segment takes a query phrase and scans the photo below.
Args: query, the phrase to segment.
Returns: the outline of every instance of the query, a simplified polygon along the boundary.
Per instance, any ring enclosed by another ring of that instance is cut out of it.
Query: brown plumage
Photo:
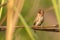
[[[44,10],[43,9],[39,9],[35,19],[34,22],[34,26],[39,26],[43,23],[44,19]]]

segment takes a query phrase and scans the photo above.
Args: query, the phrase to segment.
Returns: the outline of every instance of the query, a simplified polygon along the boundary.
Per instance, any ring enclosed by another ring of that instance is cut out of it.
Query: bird
[[[43,9],[39,9],[35,18],[34,23],[33,25],[36,26],[41,26],[44,21],[44,10]]]

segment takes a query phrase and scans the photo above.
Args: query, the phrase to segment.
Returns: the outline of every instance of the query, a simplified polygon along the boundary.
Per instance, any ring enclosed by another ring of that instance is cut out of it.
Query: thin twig
[[[7,6],[7,2],[5,3],[0,5],[0,7],[2,7]]]
[[[60,29],[55,27],[56,26],[47,26],[43,27],[37,26],[38,27],[32,26],[31,28],[35,30],[46,31],[58,32],[60,32],[59,29],[60,31]],[[5,31],[6,30],[6,26],[0,26],[0,31]],[[24,28],[24,26],[16,26],[16,28]]]
[[[45,9],[45,13],[49,12],[49,11],[54,9],[52,6],[50,7]]]
[[[5,20],[6,20],[7,16],[5,15],[0,22],[0,27],[2,25]]]
[[[42,26],[44,27],[38,26],[30,26],[33,28],[37,29],[38,27],[38,29],[42,28],[47,29],[54,29],[55,27],[55,29],[59,27],[53,26]],[[24,28],[24,26],[14,26],[17,28]],[[0,26],[0,28],[6,28],[6,26]]]

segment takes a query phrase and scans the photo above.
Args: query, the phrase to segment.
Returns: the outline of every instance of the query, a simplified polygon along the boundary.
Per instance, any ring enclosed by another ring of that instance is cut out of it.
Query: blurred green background
[[[53,7],[52,4],[51,0],[25,0],[25,2],[21,13],[25,20],[29,26],[33,26],[33,23],[36,15],[39,8],[47,9],[48,10],[47,8]],[[60,39],[59,36],[60,38],[60,33],[56,32],[52,32],[40,31],[36,31],[36,33],[35,33],[38,39],[39,40],[60,40]],[[58,24],[57,23],[57,22],[54,10],[50,10],[50,11],[45,13],[44,16],[44,21],[43,26],[52,25]],[[31,40],[31,39],[27,33],[25,29],[17,28],[16,29],[14,33],[14,39],[12,40]],[[5,31],[0,31],[0,40],[5,40]],[[7,10],[5,6],[3,9],[2,16],[2,18],[0,19],[0,23],[2,19],[6,14]],[[17,25],[22,26],[23,25],[20,20],[19,18],[18,20]],[[6,19],[2,25],[5,26],[6,24]],[[1,3],[1,0],[0,1]]]

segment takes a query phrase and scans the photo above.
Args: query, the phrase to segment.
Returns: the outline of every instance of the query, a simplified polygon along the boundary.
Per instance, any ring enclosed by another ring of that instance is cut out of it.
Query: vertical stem
[[[14,2],[18,5],[15,5],[15,11],[13,21],[13,25],[15,26],[18,19],[18,14],[21,13],[23,7],[24,1],[25,0],[16,0],[16,2]],[[18,3],[19,4],[16,3],[17,1]]]
[[[0,13],[0,19],[1,17],[3,7],[1,6]],[[4,5],[4,0],[2,0],[1,5],[2,5],[3,3]]]
[[[19,17],[21,20],[21,21],[23,24],[25,28],[31,39],[31,40],[35,40],[34,34],[33,33],[29,26],[27,25],[24,19],[20,13]]]
[[[8,0],[7,9],[7,25],[6,36],[6,40],[12,40],[13,39],[12,35],[13,37],[13,31],[14,29],[13,30],[13,26],[14,28],[12,19],[14,11],[13,10],[14,4],[14,0]]]
[[[59,9],[59,16],[60,16],[60,0],[58,0],[58,9]],[[60,17],[59,17],[59,29],[60,29]],[[60,30],[59,31],[60,31]]]
[[[60,0],[58,0],[58,2],[59,12],[60,14]]]
[[[60,28],[60,14],[58,8],[58,4],[57,6],[56,0],[52,0],[53,5],[55,12],[57,19],[59,26],[59,30]],[[58,1],[59,0],[57,0],[57,1]]]
[[[14,21],[17,20],[18,16],[17,18],[18,15],[19,17],[21,20],[21,21],[25,27],[26,30],[32,40],[36,40],[35,39],[33,35],[34,35],[27,24],[26,23],[21,14],[19,15],[19,12],[20,14],[23,7],[24,1],[25,0],[19,0],[18,4],[15,10]]]

